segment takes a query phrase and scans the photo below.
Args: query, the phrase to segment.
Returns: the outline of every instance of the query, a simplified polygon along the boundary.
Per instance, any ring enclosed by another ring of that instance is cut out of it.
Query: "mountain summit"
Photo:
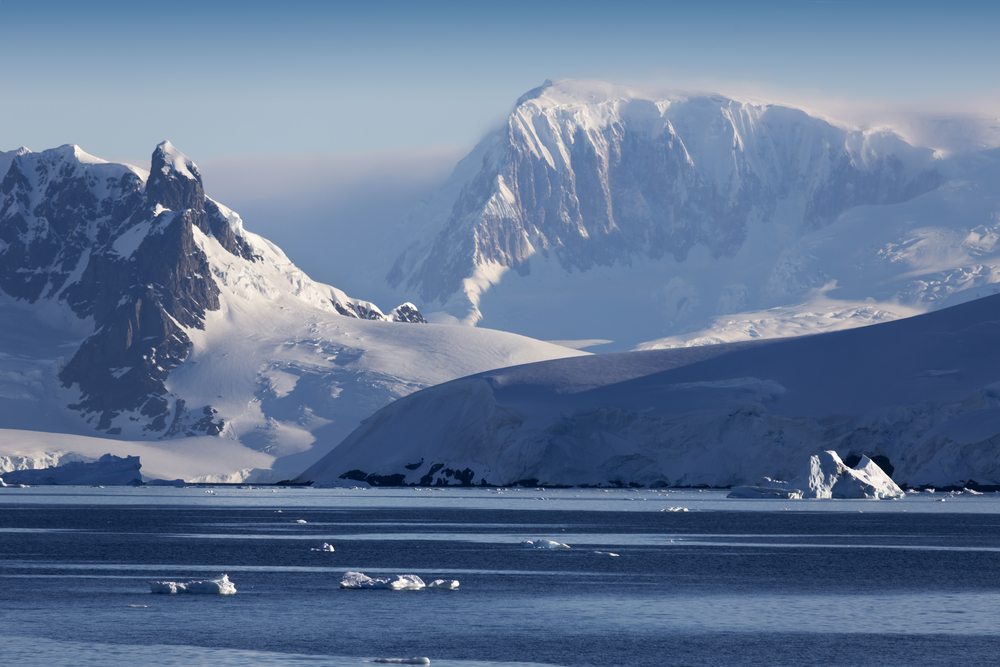
[[[502,128],[486,137],[460,165],[442,192],[407,221],[418,236],[396,259],[386,281],[438,315],[548,338],[614,338],[634,334],[652,338],[703,325],[716,315],[782,305],[828,283],[818,271],[805,285],[788,285],[783,254],[802,239],[821,233],[849,211],[898,205],[938,189],[948,178],[933,149],[914,147],[889,129],[848,130],[784,105],[750,103],[716,95],[650,92],[595,82],[551,81],[521,97]],[[596,315],[603,307],[627,314],[627,322],[615,327]]]

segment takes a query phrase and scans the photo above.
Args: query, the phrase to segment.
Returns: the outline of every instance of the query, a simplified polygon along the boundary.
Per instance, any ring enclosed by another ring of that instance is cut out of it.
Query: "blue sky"
[[[549,78],[580,78],[659,87],[709,90],[802,105],[849,122],[883,121],[899,111],[974,112],[1000,118],[1000,3],[903,1],[621,2],[507,0],[501,3],[289,0],[282,1],[0,0],[0,151],[25,145],[35,151],[73,142],[94,155],[146,166],[155,144],[167,138],[201,166],[208,193],[240,213],[249,229],[272,239],[308,274],[363,298],[383,300],[385,266],[372,266],[368,276],[356,269],[358,250],[376,244],[428,190],[443,182],[458,159],[507,114],[517,97]]]
[[[197,160],[243,153],[344,153],[447,144],[469,146],[508,111],[516,97],[548,78],[586,78],[662,86],[706,88],[841,105],[979,109],[1000,97],[1000,42],[994,34],[1000,23],[996,2],[621,2],[510,2],[485,4],[449,2],[325,2],[290,0],[283,3],[175,0],[167,2],[0,0],[3,102],[0,106],[0,150],[26,145],[35,150],[70,142],[107,157],[144,156],[165,137]]]

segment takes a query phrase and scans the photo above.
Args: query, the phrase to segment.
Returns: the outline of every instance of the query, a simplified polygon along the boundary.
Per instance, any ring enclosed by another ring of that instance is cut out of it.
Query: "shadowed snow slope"
[[[289,477],[318,459],[374,410],[417,389],[487,369],[577,354],[565,348],[495,331],[428,325],[412,305],[404,304],[385,314],[375,305],[309,279],[274,244],[245,230],[240,216],[205,195],[199,167],[166,141],[153,151],[150,171],[100,160],[71,145],[36,153],[25,150],[2,154],[8,169],[0,182],[0,354],[0,469],[42,467],[110,452],[121,456],[143,452],[143,473],[155,477],[240,482]],[[197,456],[180,441],[198,439]],[[50,438],[24,437],[32,431],[59,434]],[[101,436],[105,445],[81,436]]]
[[[764,477],[792,480],[809,457],[830,449],[848,461],[852,456],[887,457],[897,483],[912,485],[975,482],[1000,485],[1000,296],[992,296],[932,313],[864,328],[795,338],[666,350],[639,351],[542,362],[478,374],[415,393],[378,411],[330,454],[300,476],[304,481],[344,477],[377,483],[450,483],[606,485],[738,485],[756,482]]]

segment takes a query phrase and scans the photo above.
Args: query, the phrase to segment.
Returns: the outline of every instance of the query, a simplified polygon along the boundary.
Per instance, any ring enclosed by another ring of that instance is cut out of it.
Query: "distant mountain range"
[[[211,435],[243,444],[252,467],[276,467],[274,474],[245,469],[229,449],[224,460],[204,464],[205,473],[239,481],[253,476],[291,476],[330,449],[371,411],[412,390],[469,373],[521,361],[573,354],[570,350],[504,333],[427,325],[413,304],[404,304],[385,314],[373,304],[310,280],[273,245],[244,229],[240,216],[205,195],[200,170],[166,141],[153,151],[150,172],[94,158],[73,145],[32,154],[25,149],[0,154],[0,268],[0,308],[5,326],[0,334],[0,428],[100,436],[140,442]],[[0,447],[12,467],[34,459],[11,438]],[[50,452],[34,452],[43,466],[56,462]]]
[[[487,136],[457,168],[450,181],[411,214],[402,231],[411,239],[387,273],[387,282],[419,305],[431,320],[485,325],[545,339],[612,340],[605,349],[627,349],[636,345],[669,346],[815,332],[885,321],[991,293],[1000,259],[996,197],[999,183],[997,152],[979,151],[952,157],[908,142],[889,128],[847,129],[789,107],[740,101],[720,96],[653,92],[602,83],[552,80],[521,97],[503,127]]]

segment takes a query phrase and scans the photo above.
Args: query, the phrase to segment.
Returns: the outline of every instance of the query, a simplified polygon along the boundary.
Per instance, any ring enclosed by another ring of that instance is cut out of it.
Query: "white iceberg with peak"
[[[236,593],[236,587],[229,579],[227,574],[223,574],[214,579],[200,580],[186,582],[154,581],[149,582],[151,593],[158,594],[179,594],[183,593],[194,594],[208,594],[231,595]]]
[[[764,483],[757,486],[742,486],[733,488],[727,498],[752,499],[795,499],[808,498],[827,499],[831,498],[846,499],[892,499],[904,497],[905,493],[875,462],[865,456],[852,468],[845,464],[835,451],[830,450],[811,456],[804,472],[790,482],[786,482],[765,478]]]

